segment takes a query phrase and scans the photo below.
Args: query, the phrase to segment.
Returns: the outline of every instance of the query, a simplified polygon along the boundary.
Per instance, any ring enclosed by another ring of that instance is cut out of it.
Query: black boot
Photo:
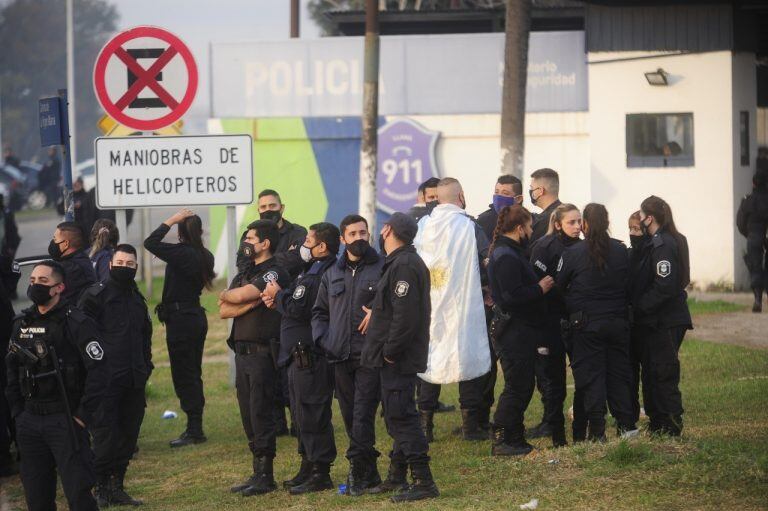
[[[304,483],[290,488],[288,492],[292,495],[297,495],[333,489],[334,485],[330,476],[330,463],[313,463],[311,473],[309,477]]]
[[[406,489],[408,487],[407,478],[407,465],[408,464],[391,460],[388,472],[387,478],[376,487],[369,489],[368,493],[372,493],[374,494]]]
[[[259,478],[258,474],[259,468],[259,458],[254,456],[252,463],[253,474],[247,479],[242,482],[235,485],[230,488],[230,492],[235,493],[240,493],[251,486],[257,483]]]
[[[540,423],[527,431],[527,437],[533,439],[540,438],[551,437],[553,433],[552,428],[548,423],[542,420]]]
[[[347,494],[353,496],[359,496],[369,492],[373,489],[377,488],[382,482],[378,470],[375,457],[370,459],[361,458],[350,460],[350,470],[347,482]]]
[[[471,409],[461,409],[462,419],[462,436],[464,440],[473,441],[480,441],[488,439],[488,434],[479,427],[477,410]]]
[[[282,482],[283,488],[288,489],[302,484],[308,480],[310,476],[312,469],[312,463],[307,460],[303,455],[302,458],[299,470],[295,476],[291,479]]]
[[[113,475],[111,483],[111,495],[110,497],[111,505],[122,506],[137,506],[144,505],[142,501],[133,498],[125,492],[124,487],[125,470],[121,470]]]
[[[478,421],[478,426],[484,433],[487,437],[491,434],[490,419],[490,408],[482,407],[477,411]]]
[[[0,455],[0,478],[13,476],[19,473],[19,469],[18,464],[13,458],[10,453]]]
[[[207,441],[202,429],[202,415],[188,415],[187,424],[187,428],[177,439],[170,441],[170,446],[173,448],[181,447],[189,445],[203,443]]]
[[[269,493],[277,489],[277,486],[274,480],[273,469],[273,458],[265,456],[261,456],[255,460],[254,484],[245,489],[240,492],[242,496],[251,496]]]
[[[504,427],[495,424],[492,431],[494,436],[491,455],[496,456],[523,456],[529,454],[534,448],[525,441],[522,435],[509,435],[507,431]],[[509,439],[513,436],[517,439],[514,443]]]
[[[752,309],[752,313],[762,313],[762,296],[763,290],[758,288],[753,290],[754,294],[754,301]]]
[[[112,483],[112,479],[109,474],[105,475],[98,475],[94,491],[94,496],[96,497],[97,503],[100,508],[108,507],[111,505]]]
[[[420,425],[428,443],[434,442],[434,420],[434,411],[419,411],[420,419]]]
[[[553,428],[552,437],[552,443],[554,448],[564,447],[568,445],[566,437],[564,425],[560,425]]]
[[[428,463],[415,463],[411,465],[411,470],[413,481],[406,489],[392,496],[390,500],[394,503],[420,500],[430,498],[434,498],[439,496],[439,491],[433,479]]]
[[[605,420],[589,420],[588,424],[587,437],[589,441],[602,443],[606,443],[605,426]]]

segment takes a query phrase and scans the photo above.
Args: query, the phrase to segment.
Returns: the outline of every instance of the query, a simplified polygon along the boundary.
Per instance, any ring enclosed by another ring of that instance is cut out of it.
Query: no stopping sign
[[[141,26],[122,32],[106,43],[97,58],[94,70],[94,91],[105,112],[121,124],[137,130],[149,131],[159,129],[172,124],[184,115],[191,105],[197,91],[198,73],[195,61],[188,47],[175,35],[159,27]]]

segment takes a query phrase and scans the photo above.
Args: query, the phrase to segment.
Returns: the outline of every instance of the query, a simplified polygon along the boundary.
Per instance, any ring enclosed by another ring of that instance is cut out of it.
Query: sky
[[[110,0],[119,11],[118,31],[141,25],[152,25],[164,28],[173,33],[188,45],[196,60],[200,78],[198,90],[195,100],[186,117],[186,132],[204,130],[200,124],[209,114],[210,83],[209,76],[209,43],[214,42],[223,42],[288,39],[289,35],[289,0]],[[302,38],[319,38],[319,30],[309,16],[306,7],[307,0],[301,0],[300,34]]]

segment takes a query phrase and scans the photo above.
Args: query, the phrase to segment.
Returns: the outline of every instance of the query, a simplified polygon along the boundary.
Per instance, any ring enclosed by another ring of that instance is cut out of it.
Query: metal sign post
[[[68,113],[68,97],[66,89],[58,89],[58,96],[43,98],[39,100],[39,123],[41,142],[42,147],[57,145],[62,145],[62,155],[64,186],[63,191],[65,210],[65,220],[74,221],[74,206],[72,200],[72,167]]]
[[[226,206],[226,222],[225,226],[228,263],[227,266],[227,275],[225,281],[228,285],[237,273],[236,260],[235,255],[238,249],[237,225],[236,210],[235,206]],[[234,387],[236,374],[235,367],[234,352],[229,351],[230,379],[230,384]],[[231,331],[233,326],[233,319],[228,319],[228,331]]]

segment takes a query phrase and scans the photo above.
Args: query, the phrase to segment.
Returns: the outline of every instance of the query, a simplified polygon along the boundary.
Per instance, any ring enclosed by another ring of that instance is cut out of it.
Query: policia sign
[[[97,138],[95,144],[95,158],[97,185],[97,203],[99,208],[131,208],[173,206],[249,204],[253,202],[252,138],[248,135],[212,135],[200,136]]]

